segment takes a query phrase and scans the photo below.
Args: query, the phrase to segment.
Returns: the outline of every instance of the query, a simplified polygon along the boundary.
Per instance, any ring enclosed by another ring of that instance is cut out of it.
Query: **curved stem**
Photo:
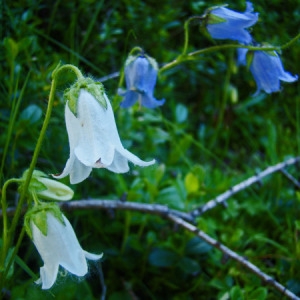
[[[135,52],[144,53],[144,50],[140,47],[135,47],[129,52],[129,56],[132,55],[136,55]]]
[[[191,17],[185,21],[184,26],[184,45],[182,53],[182,56],[185,56],[186,54],[189,42],[189,25],[191,21],[196,19],[203,20],[206,18],[202,16],[193,16]]]
[[[248,49],[254,51],[278,51],[287,48],[297,41],[300,37],[300,33],[288,42],[285,44],[281,46],[273,46],[267,47],[243,45],[241,44],[231,44],[219,45],[213,46],[192,52],[186,54],[187,49],[188,45],[188,29],[186,28],[191,19],[195,18],[197,17],[193,17],[189,19],[188,19],[185,24],[185,40],[184,49],[181,55],[179,55],[176,59],[160,68],[159,73],[160,73],[172,68],[185,61],[194,60],[196,56],[225,49],[232,49],[243,48]]]
[[[6,253],[8,248],[9,248],[8,241],[8,225],[7,208],[6,193],[8,185],[12,183],[17,183],[22,181],[22,179],[13,178],[8,180],[4,183],[1,193],[2,191],[1,201],[3,217],[3,230],[2,245],[1,258],[0,265],[0,269],[4,269]]]
[[[296,36],[288,42],[279,48],[282,50],[289,47],[290,46],[299,39],[300,39],[300,31],[297,36]]]

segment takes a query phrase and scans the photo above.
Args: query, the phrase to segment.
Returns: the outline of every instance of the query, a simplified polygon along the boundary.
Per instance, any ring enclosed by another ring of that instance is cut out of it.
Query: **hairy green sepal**
[[[48,204],[43,203],[35,206],[27,212],[24,219],[24,223],[25,229],[27,233],[31,239],[33,238],[32,231],[31,222],[33,222],[38,229],[43,233],[43,235],[47,236],[48,229],[47,216],[50,212],[56,218],[64,225],[66,225],[65,224],[62,213],[57,205],[52,203]]]
[[[79,78],[70,88],[66,89],[64,93],[64,97],[65,101],[68,101],[68,105],[70,109],[75,116],[77,116],[77,104],[81,89],[85,89],[87,91],[97,100],[100,105],[106,109],[107,109],[107,105],[106,100],[104,96],[104,88],[101,82],[95,82],[92,78],[86,77],[87,78],[83,77],[84,78]]]

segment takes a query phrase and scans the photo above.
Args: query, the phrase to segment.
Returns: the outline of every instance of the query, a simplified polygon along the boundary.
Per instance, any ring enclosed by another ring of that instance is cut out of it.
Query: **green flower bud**
[[[28,189],[31,194],[36,194],[38,198],[45,200],[64,201],[71,200],[74,194],[73,190],[71,188],[64,184],[55,180],[48,178],[46,174],[40,171],[36,170],[32,173],[32,177]],[[24,181],[27,176],[28,169],[23,175]]]

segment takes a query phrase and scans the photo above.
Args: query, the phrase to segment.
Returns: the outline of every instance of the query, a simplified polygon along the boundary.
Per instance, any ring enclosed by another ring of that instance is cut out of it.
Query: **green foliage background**
[[[128,110],[116,108],[116,120],[124,146],[143,159],[156,158],[156,166],[143,169],[132,166],[129,174],[117,175],[103,169],[93,171],[92,176],[81,184],[74,186],[75,199],[97,198],[102,199],[118,199],[125,194],[128,201],[166,204],[173,208],[187,211],[199,206],[243,180],[268,166],[300,154],[300,148],[300,87],[298,83],[284,84],[280,93],[251,97],[256,89],[252,76],[245,68],[236,66],[236,54],[234,50],[224,50],[200,56],[198,60],[182,64],[161,74],[156,87],[155,97],[167,99],[165,105],[158,109],[150,110],[135,106]],[[51,73],[59,61],[76,65],[87,75],[99,80],[121,70],[129,52],[134,46],[140,46],[162,66],[176,58],[182,49],[184,36],[183,23],[189,16],[203,14],[206,8],[222,3],[218,1],[77,1],[15,1],[1,0],[0,5],[0,79],[0,154],[2,158],[13,104],[20,100],[2,180],[20,176],[28,168],[42,122],[50,89]],[[27,237],[24,241],[11,280],[9,288],[13,299],[61,299],[99,299],[102,292],[100,281],[102,271],[107,289],[107,299],[279,299],[281,295],[264,285],[258,278],[199,239],[159,217],[133,212],[83,210],[65,213],[71,222],[84,249],[97,253],[104,252],[102,270],[91,262],[89,275],[82,280],[61,274],[54,288],[44,292],[32,282],[43,262]],[[218,207],[197,219],[198,227],[248,259],[300,297],[299,191],[280,173],[265,180],[261,186],[254,186],[231,198],[225,207]],[[297,34],[300,27],[300,1],[264,1],[258,0],[252,3],[261,17],[251,32],[257,42],[265,42],[275,45],[284,44]],[[76,77],[64,73],[59,86],[52,119],[38,164],[39,169],[50,174],[61,171],[70,153],[64,123],[63,90],[69,86]],[[188,52],[227,42],[212,40],[195,20],[190,27],[190,41]],[[294,74],[300,73],[299,41],[282,53],[284,68]],[[103,82],[109,97],[116,107],[121,98],[117,95],[119,78],[115,77]],[[244,12],[245,2],[227,1],[231,9]],[[298,178],[297,169],[293,167],[289,171]],[[12,206],[16,193],[10,192]]]

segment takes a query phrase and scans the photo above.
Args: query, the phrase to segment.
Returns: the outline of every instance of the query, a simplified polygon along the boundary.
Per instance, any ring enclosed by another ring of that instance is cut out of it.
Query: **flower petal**
[[[245,12],[241,13],[228,9],[224,7],[218,7],[210,11],[210,14],[218,17],[225,20],[224,22],[219,22],[215,23],[207,24],[207,29],[211,36],[215,39],[229,39],[237,41],[247,44],[251,43],[252,38],[249,32],[245,29],[253,25],[257,22],[258,18],[258,13],[253,13],[253,7],[251,3],[247,1],[247,7]]]
[[[116,126],[114,116],[110,102],[105,95],[107,103],[107,107],[106,109],[99,104],[92,95],[85,90],[81,89],[78,101],[78,117],[81,127],[78,133],[79,135],[79,142],[74,151],[78,159],[86,166],[95,167],[97,162],[100,161],[104,165],[109,165],[112,163],[114,155],[114,150],[115,146],[121,146],[121,143]]]
[[[43,234],[31,220],[31,224],[33,241],[44,262],[44,266],[40,268],[40,274],[41,276],[37,283],[42,283],[42,289],[48,289],[53,285],[57,276],[59,265],[60,265],[72,274],[79,276],[84,276],[88,270],[86,258],[96,260],[101,258],[102,254],[98,255],[89,253],[83,250],[80,245],[73,229],[66,217],[62,214],[64,224],[51,213],[47,213],[47,222],[48,226],[47,235]]]
[[[70,172],[70,183],[73,184],[77,184],[85,180],[90,174],[92,170],[92,167],[89,167],[80,162],[77,158],[76,158],[73,164],[73,167],[71,171]]]
[[[293,76],[287,72],[284,71],[280,57],[276,53],[272,54],[272,55],[264,51],[255,51],[254,55],[250,69],[254,78],[256,82],[258,91],[263,90],[267,93],[270,93],[280,91],[280,80],[288,82],[292,82],[297,80],[298,76]]]
[[[116,173],[125,173],[129,171],[128,159],[117,151],[115,151],[115,153],[113,161],[110,165],[106,166],[105,167],[109,170]]]
[[[85,254],[86,259],[93,260],[98,260],[102,258],[103,257],[103,253],[98,255],[96,254],[90,253],[84,250],[83,249],[84,256]]]
[[[165,103],[165,99],[159,100],[155,99],[154,97],[147,94],[143,94],[142,96],[142,100],[141,101],[143,106],[149,108],[155,108],[159,106],[161,106]]]
[[[148,162],[146,162],[142,160],[135,155],[130,152],[122,147],[117,149],[118,152],[125,157],[130,161],[136,165],[143,167],[149,166],[155,164],[155,160],[154,159]]]
[[[121,107],[123,108],[127,108],[132,106],[138,99],[140,95],[139,94],[137,91],[129,90],[127,91],[126,91],[124,99],[120,104]]]
[[[55,283],[59,267],[59,265],[57,264],[47,264],[40,268],[40,278],[35,282],[38,284],[42,284],[42,289],[47,289],[51,288],[54,283]]]

